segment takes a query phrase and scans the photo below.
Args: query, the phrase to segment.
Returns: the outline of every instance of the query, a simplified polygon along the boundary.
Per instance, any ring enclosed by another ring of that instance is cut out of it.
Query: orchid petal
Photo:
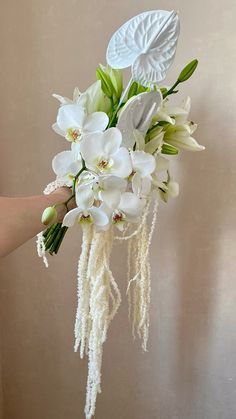
[[[90,213],[94,223],[95,224],[98,226],[104,226],[108,224],[109,222],[109,220],[107,214],[99,208],[95,207],[93,207],[89,209],[89,213]]]
[[[143,151],[134,151],[130,153],[132,162],[133,170],[134,172],[138,172],[141,176],[142,177],[144,177],[150,174],[154,171],[156,166],[156,162],[154,156],[150,154]]]
[[[65,105],[60,107],[58,112],[57,119],[57,123],[60,129],[64,131],[66,131],[70,128],[72,127],[76,127],[81,128],[83,124],[85,113],[84,108],[76,104],[68,104],[70,105]]]
[[[97,132],[93,133],[85,134],[82,139],[80,148],[81,154],[86,163],[90,164],[94,162],[98,157],[102,157],[104,152],[103,148],[104,140],[103,142],[103,137],[104,133]]]
[[[102,112],[95,112],[93,113],[92,113],[86,117],[85,118],[83,126],[83,131],[84,133],[87,132],[104,131],[108,125],[109,119],[106,113]]]
[[[114,156],[113,155],[113,160],[112,173],[117,176],[124,178],[128,177],[131,173],[132,172],[132,168],[131,161],[129,153],[127,149],[123,147],[122,146]]]
[[[77,160],[76,159],[74,153],[71,151],[62,151],[55,156],[52,161],[52,166],[53,170],[57,176],[61,177],[67,174],[76,174],[79,170],[81,167],[81,161]]]
[[[81,213],[81,209],[77,208],[74,208],[66,214],[63,220],[62,226],[71,227],[73,226],[76,220],[79,216]]]
[[[64,131],[61,129],[59,127],[57,123],[55,123],[52,125],[52,129],[58,134],[64,137],[65,135],[65,131]]]
[[[135,218],[139,217],[143,209],[143,201],[137,197],[134,193],[130,192],[125,192],[121,195],[121,199],[119,204],[119,208],[127,217],[131,218]]]
[[[108,190],[100,191],[99,194],[100,199],[109,207],[115,209],[118,205],[120,201],[121,196],[121,192],[119,190],[115,190],[115,189],[113,190]]]
[[[92,189],[91,184],[82,184],[76,188],[76,202],[77,206],[81,208],[83,210],[85,210],[89,208],[93,205],[94,199],[94,193]]]

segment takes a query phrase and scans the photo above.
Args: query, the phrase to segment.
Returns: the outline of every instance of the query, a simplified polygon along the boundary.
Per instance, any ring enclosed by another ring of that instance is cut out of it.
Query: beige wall
[[[43,185],[53,178],[50,166],[52,156],[66,145],[49,128],[55,118],[57,103],[50,95],[53,91],[70,96],[73,88],[77,83],[82,90],[93,81],[97,62],[104,62],[106,46],[111,33],[128,18],[144,10],[159,8],[179,10],[182,24],[181,33],[175,64],[169,75],[170,82],[186,62],[195,57],[200,61],[198,72],[181,90],[181,97],[189,93],[193,98],[192,118],[200,124],[196,138],[208,148],[200,154],[183,153],[173,168],[181,187],[181,196],[167,207],[162,206],[152,248],[152,302],[150,348],[149,353],[143,355],[137,344],[133,344],[127,321],[126,299],[113,322],[104,353],[102,392],[98,399],[96,419],[236,419],[235,393],[236,389],[236,221],[235,165],[236,151],[236,43],[236,1],[190,0],[139,0],[66,0],[8,0],[1,3],[0,33],[1,53],[0,99],[1,103],[1,194],[15,196],[39,193]],[[76,263],[80,248],[80,229],[69,233],[58,258],[53,258],[49,269],[45,270],[35,251],[33,240],[2,261],[0,286],[1,350],[3,391],[3,419],[74,419],[83,418],[86,377],[86,361],[82,362],[73,351],[73,328],[76,300]],[[119,249],[113,260],[114,271],[124,295],[125,249]]]

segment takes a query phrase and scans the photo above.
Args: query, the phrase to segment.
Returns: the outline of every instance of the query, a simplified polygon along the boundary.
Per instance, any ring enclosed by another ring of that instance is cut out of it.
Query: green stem
[[[86,168],[85,162],[83,158],[82,159],[82,167],[79,171],[74,178],[73,182],[72,191],[72,195],[75,195],[75,191],[76,181],[80,175]]]
[[[169,95],[173,93],[175,89],[175,88],[181,83],[177,80],[174,84],[168,91],[163,94],[163,99],[164,99]]]
[[[60,239],[58,241],[56,246],[54,250],[54,251],[56,255],[58,251],[65,235],[68,229],[68,227],[65,227],[65,226],[61,228]]]

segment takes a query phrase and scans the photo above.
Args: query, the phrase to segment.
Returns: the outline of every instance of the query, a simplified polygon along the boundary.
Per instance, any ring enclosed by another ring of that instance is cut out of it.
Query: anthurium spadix
[[[149,86],[158,83],[164,79],[167,71],[174,59],[179,33],[179,19],[177,13],[173,11],[156,10],[158,11],[150,11],[142,13],[134,17],[121,26],[113,35],[108,45],[106,57],[108,63],[112,68],[121,69],[131,66],[132,79],[144,86]]]

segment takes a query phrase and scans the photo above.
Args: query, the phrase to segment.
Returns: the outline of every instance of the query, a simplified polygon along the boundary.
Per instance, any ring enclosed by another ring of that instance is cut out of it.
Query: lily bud
[[[112,97],[114,92],[114,88],[110,78],[109,74],[106,73],[103,68],[99,67],[96,70],[96,74],[97,80],[101,80],[101,86],[102,90],[107,97]]]
[[[119,98],[120,98],[123,90],[123,79],[121,70],[117,69],[114,69],[109,66],[108,65],[108,70],[110,77],[110,79],[114,88],[116,97]]]
[[[55,208],[56,207],[48,207],[43,211],[41,221],[46,226],[55,221],[56,221],[57,217],[57,212]]]
[[[188,64],[186,66],[181,72],[178,78],[178,82],[181,83],[189,79],[192,75],[196,69],[196,68],[198,64],[198,60],[196,59],[195,59]]]

